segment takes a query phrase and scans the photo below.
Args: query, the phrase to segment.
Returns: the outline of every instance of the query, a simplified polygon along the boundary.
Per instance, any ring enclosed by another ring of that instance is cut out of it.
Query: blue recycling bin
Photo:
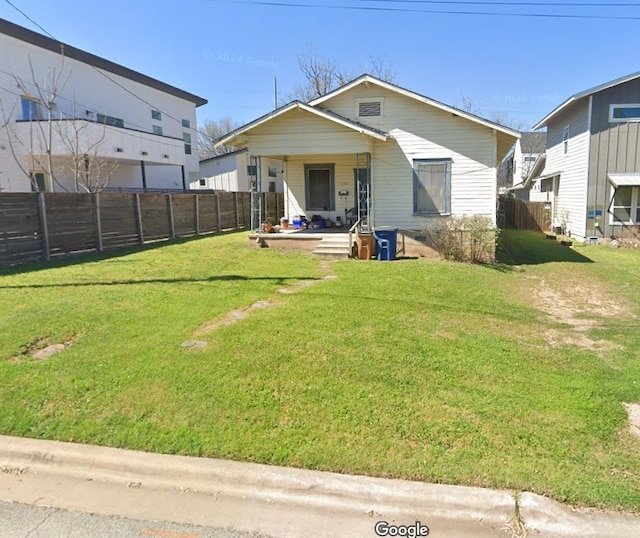
[[[377,260],[396,260],[397,232],[397,228],[379,228],[374,231],[374,236],[376,243],[376,256]]]

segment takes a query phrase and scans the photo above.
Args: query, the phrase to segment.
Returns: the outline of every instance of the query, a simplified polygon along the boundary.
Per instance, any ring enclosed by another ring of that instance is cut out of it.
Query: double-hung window
[[[413,163],[413,213],[417,215],[445,215],[451,213],[451,159],[415,159]]]
[[[611,212],[613,213],[613,224],[640,224],[640,187],[636,186],[618,186],[615,190],[614,198],[612,202]]]

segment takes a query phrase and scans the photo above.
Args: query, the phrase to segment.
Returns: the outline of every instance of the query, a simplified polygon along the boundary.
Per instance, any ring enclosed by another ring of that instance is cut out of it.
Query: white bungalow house
[[[199,174],[196,122],[196,108],[206,103],[205,99],[140,73],[4,20],[0,19],[0,186],[2,192],[100,190],[105,188],[146,190],[161,189],[185,189]]]
[[[250,192],[252,180],[259,181],[259,191],[264,192],[283,192],[284,163],[280,160],[265,158],[261,159],[259,167],[252,162],[247,148],[242,148],[237,150],[205,159],[200,161],[200,178],[191,184],[191,189],[205,189],[235,192]]]
[[[497,168],[506,153],[520,136],[518,132],[369,75],[363,75],[337,89],[308,103],[295,101],[251,122],[220,139],[217,143],[247,148],[249,155],[258,161],[267,158],[282,160],[284,164],[285,217],[295,222],[296,216],[303,215],[309,218],[315,215],[335,221],[353,207],[358,217],[370,227],[393,226],[401,229],[419,231],[432,219],[450,215],[486,215],[496,222]]]

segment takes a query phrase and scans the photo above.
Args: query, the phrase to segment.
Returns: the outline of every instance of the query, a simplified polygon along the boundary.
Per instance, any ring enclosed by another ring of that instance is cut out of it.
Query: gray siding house
[[[551,195],[553,224],[579,240],[614,237],[625,227],[640,224],[640,71],[573,95],[537,123],[533,129],[547,128],[547,150],[544,168],[535,179]]]

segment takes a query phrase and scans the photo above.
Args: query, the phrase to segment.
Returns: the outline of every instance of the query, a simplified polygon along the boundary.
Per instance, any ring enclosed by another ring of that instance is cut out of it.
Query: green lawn
[[[640,285],[640,253],[601,246],[563,247],[539,234],[507,232],[500,264],[492,267],[423,260],[327,262],[304,253],[251,249],[245,232],[183,241],[145,249],[0,271],[0,433],[354,473],[538,492],[571,504],[627,510],[640,507],[640,440],[629,435],[623,402],[640,402]],[[28,356],[31,349],[68,342],[65,351],[39,363]],[[238,322],[211,327],[234,310],[246,313]],[[189,339],[207,342],[204,350],[180,346]],[[261,300],[269,303],[266,308],[249,308]]]

